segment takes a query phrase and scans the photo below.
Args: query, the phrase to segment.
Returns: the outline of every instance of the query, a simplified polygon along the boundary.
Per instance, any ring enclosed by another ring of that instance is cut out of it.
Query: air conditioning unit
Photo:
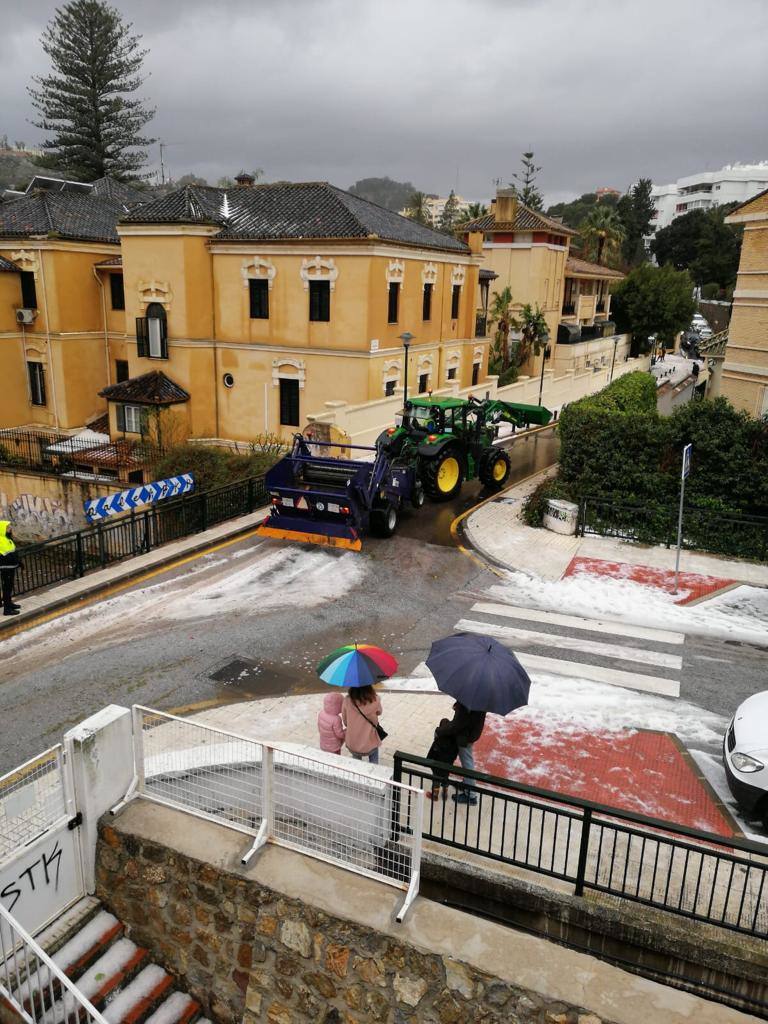
[[[18,324],[32,324],[36,318],[37,312],[35,309],[29,308],[18,308],[16,311],[16,319]]]

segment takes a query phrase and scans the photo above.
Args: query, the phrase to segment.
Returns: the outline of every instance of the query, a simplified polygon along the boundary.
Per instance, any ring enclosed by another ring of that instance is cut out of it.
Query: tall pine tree
[[[154,114],[142,101],[131,97],[143,84],[141,69],[146,51],[139,48],[140,36],[131,34],[131,25],[124,22],[119,12],[102,0],[73,0],[57,10],[42,36],[41,43],[52,64],[53,74],[32,78],[36,85],[28,90],[40,117],[35,126],[53,135],[41,145],[45,154],[38,160],[42,166],[54,168],[76,179],[91,181],[107,175],[120,179],[135,179],[146,161],[145,147],[156,140],[142,136],[141,131]]]
[[[655,209],[655,205],[652,196],[652,180],[641,177],[636,184],[618,201],[617,212],[622,223],[624,232],[622,247],[622,255],[626,264],[635,266],[647,260],[644,240],[651,232],[651,227]]]
[[[525,206],[537,211],[543,211],[543,196],[536,184],[536,179],[541,167],[535,165],[533,151],[522,153],[521,162],[521,172],[512,175],[517,183],[511,182],[509,186],[515,190],[518,198]]]

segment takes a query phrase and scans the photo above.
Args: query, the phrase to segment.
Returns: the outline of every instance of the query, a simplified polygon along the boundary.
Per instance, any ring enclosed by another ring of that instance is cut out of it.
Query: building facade
[[[653,186],[652,193],[656,211],[653,221],[653,233],[669,225],[675,218],[696,209],[706,210],[716,206],[737,202],[743,203],[768,187],[768,160],[753,164],[738,164],[728,165],[717,171],[708,171],[684,177],[671,184]]]
[[[719,390],[735,406],[756,417],[768,417],[768,188],[739,207],[726,218],[726,223],[743,224],[744,232],[738,273]]]
[[[13,265],[1,275],[9,297],[2,324],[3,361],[14,375],[14,404],[3,410],[1,425],[38,424],[75,430],[109,406],[110,436],[140,437],[151,415],[173,421],[172,435],[249,440],[262,433],[289,435],[304,426],[307,413],[335,400],[356,404],[393,395],[404,386],[403,334],[410,333],[409,392],[480,383],[487,377],[487,339],[474,337],[480,251],[324,183],[257,185],[244,175],[238,188],[224,189],[191,186],[136,205],[87,195],[37,192],[0,205],[0,254]],[[55,233],[45,229],[49,205],[63,207]],[[9,295],[30,276],[36,286],[35,296]],[[15,324],[16,309],[30,308],[30,324]],[[37,213],[31,231],[27,205]],[[46,394],[33,390],[42,379]]]

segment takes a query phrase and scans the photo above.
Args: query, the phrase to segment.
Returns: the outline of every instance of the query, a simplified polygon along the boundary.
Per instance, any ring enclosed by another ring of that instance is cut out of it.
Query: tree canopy
[[[521,162],[521,169],[519,173],[515,172],[512,176],[514,181],[509,183],[509,187],[515,190],[517,197],[523,204],[531,209],[539,211],[543,210],[543,196],[536,184],[536,180],[541,167],[535,164],[533,151],[522,153]]]
[[[617,211],[624,230],[624,238],[622,244],[622,257],[627,265],[636,266],[646,259],[644,238],[650,234],[652,229],[652,220],[655,210],[655,205],[651,196],[652,182],[650,178],[642,178],[617,202]]]
[[[400,182],[386,176],[382,177],[371,177],[359,180],[350,186],[348,192],[397,212],[409,206],[410,199],[417,190],[411,182]]]
[[[560,218],[566,226],[578,230],[587,218],[592,210],[596,208],[602,209],[607,208],[615,209],[619,197],[609,193],[599,198],[596,193],[585,193],[577,199],[567,203],[560,203],[550,206],[546,212],[548,216]]]
[[[451,189],[440,217],[438,227],[440,231],[451,234],[456,226],[462,218],[457,198],[453,189]]]
[[[697,286],[717,285],[717,291],[727,292],[734,286],[738,269],[743,229],[741,225],[729,225],[724,223],[724,219],[733,208],[735,203],[706,210],[694,210],[676,218],[666,227],[659,230],[651,243],[651,249],[659,265],[670,265],[679,270],[688,269]]]
[[[140,134],[155,112],[133,97],[145,81],[140,71],[147,51],[140,49],[140,36],[132,34],[130,24],[124,22],[118,11],[102,0],[73,0],[57,9],[42,36],[41,43],[52,64],[53,74],[32,77],[35,85],[27,89],[40,118],[33,124],[51,135],[42,145],[45,155],[37,160],[42,167],[54,167],[68,176],[89,181],[108,175],[124,179],[135,178],[147,160],[144,147],[155,141]]]
[[[688,271],[677,271],[671,266],[656,267],[647,263],[634,269],[618,286],[612,295],[612,311],[619,333],[630,332],[633,336],[633,351],[649,351],[648,337],[655,335],[663,342],[672,342],[676,334],[689,326],[696,307],[693,297],[693,283]]]
[[[405,206],[405,215],[414,220],[418,223],[427,226],[432,226],[431,214],[427,202],[427,195],[420,191],[415,191],[409,196]]]
[[[587,257],[599,264],[611,262],[618,254],[625,235],[624,227],[617,213],[615,206],[605,205],[601,203],[591,207],[585,219],[578,228],[579,234],[585,245]]]

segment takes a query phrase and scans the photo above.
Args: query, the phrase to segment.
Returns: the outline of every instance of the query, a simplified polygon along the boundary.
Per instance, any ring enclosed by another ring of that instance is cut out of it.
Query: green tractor
[[[448,501],[459,492],[464,481],[478,478],[485,488],[498,491],[507,483],[511,469],[509,455],[505,450],[494,446],[500,422],[508,422],[517,427],[534,424],[545,425],[553,418],[550,411],[542,407],[500,401],[427,396],[407,400],[399,423],[380,434],[377,444],[399,463],[416,464],[418,478],[423,488],[422,494],[414,493],[412,501],[422,500],[425,492],[433,501]]]

